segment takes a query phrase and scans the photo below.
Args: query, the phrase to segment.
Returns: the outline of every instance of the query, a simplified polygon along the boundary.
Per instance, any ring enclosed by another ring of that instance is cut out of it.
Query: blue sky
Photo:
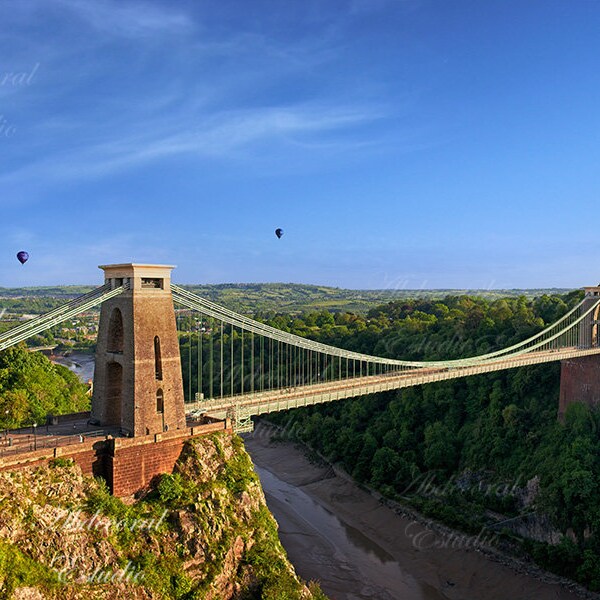
[[[599,228],[595,212],[600,180],[600,2],[589,0],[230,0],[209,1],[105,0],[2,0],[0,10],[0,286],[101,283],[99,264],[136,261],[177,264],[174,278],[178,283],[299,282],[358,288],[446,288],[579,287],[600,281]],[[30,261],[22,268],[14,256],[21,248],[30,251]],[[280,241],[273,234],[278,226],[286,232]]]

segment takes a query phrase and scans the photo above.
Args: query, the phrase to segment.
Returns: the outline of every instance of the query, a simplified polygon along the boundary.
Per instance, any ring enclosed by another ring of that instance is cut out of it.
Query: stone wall
[[[193,437],[200,437],[218,431],[232,432],[231,422],[227,420],[174,431],[133,438],[99,438],[85,440],[81,443],[73,444],[50,449],[46,448],[34,451],[18,453],[0,458],[0,471],[12,471],[48,463],[55,458],[73,459],[81,468],[84,474],[105,478],[113,495],[121,497],[130,496],[147,486],[156,475],[171,472],[186,440]]]

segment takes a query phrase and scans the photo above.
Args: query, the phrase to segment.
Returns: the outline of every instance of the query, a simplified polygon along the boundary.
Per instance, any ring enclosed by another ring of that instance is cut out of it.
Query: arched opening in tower
[[[122,353],[124,345],[124,335],[122,315],[120,309],[116,308],[112,311],[109,323],[108,336],[107,351],[113,353]]]
[[[106,425],[121,427],[122,405],[123,369],[119,363],[114,362],[107,363],[106,376]]]
[[[162,414],[164,414],[164,394],[162,389],[157,390],[156,399],[156,409],[157,413]]]
[[[160,339],[157,335],[154,338],[154,344],[155,366],[155,378],[160,381],[163,379],[162,366],[161,352]]]

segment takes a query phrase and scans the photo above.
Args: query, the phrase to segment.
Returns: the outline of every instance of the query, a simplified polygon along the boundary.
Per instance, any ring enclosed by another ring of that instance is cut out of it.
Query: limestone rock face
[[[224,434],[214,434],[187,442],[173,473],[159,478],[143,497],[127,504],[109,495],[102,482],[83,475],[79,467],[64,460],[47,466],[0,473],[0,597],[16,600],[91,600],[96,598],[144,600],[181,597],[211,600],[228,600],[269,597],[295,600],[325,597],[317,590],[310,591],[296,576],[277,537],[277,524],[267,509],[261,486],[240,439]]]

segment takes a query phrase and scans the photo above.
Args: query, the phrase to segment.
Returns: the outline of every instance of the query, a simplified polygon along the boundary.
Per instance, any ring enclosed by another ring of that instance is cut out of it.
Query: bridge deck
[[[353,397],[452,379],[524,366],[600,354],[600,348],[562,348],[513,357],[466,367],[417,369],[398,373],[360,377],[290,388],[212,399],[189,404],[187,412],[204,411],[216,418],[224,418],[233,405],[246,417],[338,400]]]

